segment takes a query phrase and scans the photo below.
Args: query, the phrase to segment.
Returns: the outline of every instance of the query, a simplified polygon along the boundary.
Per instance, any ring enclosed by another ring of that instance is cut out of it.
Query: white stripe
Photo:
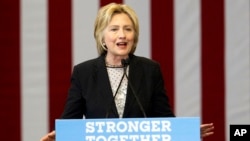
[[[48,80],[47,67],[47,12],[47,1],[41,0],[22,0],[21,3],[21,131],[22,141],[32,141],[37,140],[48,132],[48,89],[47,84]]]
[[[133,0],[124,0],[124,3],[128,5],[135,10],[139,20],[139,26],[140,30],[139,40],[135,54],[141,56],[148,57],[146,58],[151,58],[151,35],[151,25],[150,20],[151,22],[150,13],[150,0],[137,1]]]
[[[250,4],[249,0],[242,0],[238,1],[234,0],[226,0],[225,6],[226,10],[226,54],[226,98],[226,116],[227,140],[229,141],[229,124],[249,124],[250,122],[250,78],[250,48],[249,50],[250,44],[250,27],[249,29],[250,21]]]
[[[84,1],[82,0],[74,0],[72,4],[73,6],[73,16],[72,14],[73,20],[73,38],[72,36],[73,42],[73,56],[72,61],[73,59],[73,65],[77,64],[83,61],[91,59],[97,57],[97,52],[96,43],[94,39],[94,24],[98,9],[99,9],[99,0]]]
[[[174,44],[175,42],[175,63],[174,61],[175,67],[175,112],[177,116],[201,116],[201,106],[200,101],[201,97],[200,92],[201,94],[201,77],[200,79],[201,72],[200,59],[201,61],[200,54],[200,23],[200,0],[175,0],[174,6],[175,12],[174,10],[175,16],[174,14],[175,39]]]

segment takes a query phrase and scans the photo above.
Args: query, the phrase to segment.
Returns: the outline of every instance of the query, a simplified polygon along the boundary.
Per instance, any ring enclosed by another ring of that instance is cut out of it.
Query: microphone
[[[133,94],[136,100],[137,104],[138,104],[140,109],[143,114],[144,118],[146,118],[147,117],[144,109],[137,95],[136,94],[134,89],[132,85],[129,80],[129,78],[126,72],[128,66],[130,62],[130,59],[128,58],[126,59],[122,59],[121,62],[123,66],[124,70],[124,73],[126,77],[128,80],[128,85],[131,89],[132,90],[132,94]]]
[[[127,59],[123,59],[121,60],[122,66],[126,69],[129,64],[130,61],[128,57]],[[125,73],[126,75],[126,72]]]

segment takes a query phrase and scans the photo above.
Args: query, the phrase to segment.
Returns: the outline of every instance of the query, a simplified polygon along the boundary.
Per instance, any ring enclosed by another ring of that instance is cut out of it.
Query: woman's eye
[[[117,29],[115,28],[113,29],[110,30],[112,31],[117,31]]]
[[[132,31],[132,29],[130,28],[126,28],[127,31]]]

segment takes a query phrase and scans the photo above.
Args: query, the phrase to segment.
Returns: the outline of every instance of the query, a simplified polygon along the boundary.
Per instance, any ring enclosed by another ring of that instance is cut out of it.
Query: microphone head
[[[129,64],[129,60],[130,62],[129,58],[125,59],[122,59],[121,62],[123,66],[123,67],[127,67]]]

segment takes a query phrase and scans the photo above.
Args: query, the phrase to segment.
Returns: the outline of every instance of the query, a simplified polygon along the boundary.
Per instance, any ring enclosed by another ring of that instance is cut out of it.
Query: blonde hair
[[[134,30],[135,31],[134,44],[130,52],[130,54],[133,54],[135,52],[138,41],[139,35],[139,27],[138,18],[134,10],[127,5],[123,4],[111,3],[107,5],[102,7],[98,12],[95,22],[94,33],[94,35],[96,42],[98,53],[100,55],[105,54],[107,51],[107,49],[105,45],[103,45],[103,34],[104,30],[108,25],[114,15],[115,14],[124,13],[128,15],[128,16],[131,20],[133,24]]]

